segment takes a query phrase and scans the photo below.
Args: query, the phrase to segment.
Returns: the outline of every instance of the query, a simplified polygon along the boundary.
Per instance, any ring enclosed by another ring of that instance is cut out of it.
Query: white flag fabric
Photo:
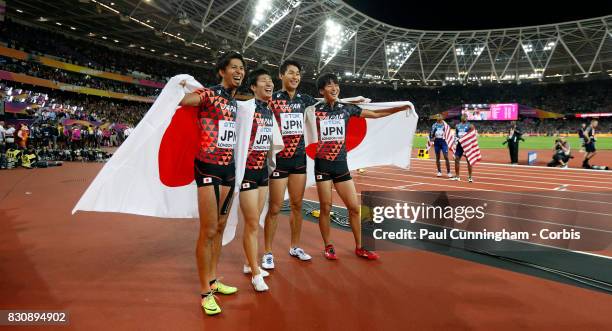
[[[167,218],[198,218],[196,185],[191,185],[176,187],[168,187],[160,181],[158,156],[162,138],[171,121],[179,103],[186,93],[202,87],[191,75],[179,75],[170,79],[152,106],[130,135],[116,151],[95,178],[73,209],[73,215],[77,210],[88,211],[115,212]],[[187,88],[182,87],[180,81],[187,81]]]
[[[117,212],[165,218],[198,218],[197,188],[193,179],[193,165],[185,171],[183,183],[169,186],[167,180],[160,179],[164,160],[160,159],[164,151],[160,149],[164,135],[178,115],[177,108],[185,94],[203,86],[189,75],[179,75],[170,79],[152,106],[134,130],[100,171],[73,209],[73,214],[77,211]],[[348,151],[347,157],[349,170],[382,165],[394,165],[407,169],[410,164],[410,153],[418,119],[414,106],[409,102],[387,102],[358,104],[361,108],[376,111],[409,104],[412,109],[378,119],[350,119],[362,123],[353,127],[349,121],[348,135],[357,134],[357,141]],[[239,107],[236,120],[237,134],[237,143],[235,152],[236,172],[236,186],[234,194],[238,195],[239,187],[243,177],[254,110],[254,100],[238,103]],[[233,239],[239,218],[239,201],[236,195],[230,213],[223,241],[225,245]],[[313,107],[309,107],[306,112],[305,143],[313,148],[317,138]],[[276,121],[274,121],[273,140],[269,161],[269,168],[274,166],[274,154],[282,149],[282,139]],[[309,153],[307,160],[307,186],[315,185],[313,153]],[[266,213],[267,207],[262,213],[262,222]],[[181,81],[186,81],[186,88],[181,85]],[[187,153],[182,157],[187,158],[191,155]],[[173,161],[165,160],[166,164]]]

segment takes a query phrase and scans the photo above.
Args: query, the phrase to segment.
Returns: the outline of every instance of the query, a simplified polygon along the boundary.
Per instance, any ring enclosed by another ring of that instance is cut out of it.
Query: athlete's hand
[[[355,104],[362,103],[368,103],[370,100],[361,96],[358,97],[358,98],[350,102]]]

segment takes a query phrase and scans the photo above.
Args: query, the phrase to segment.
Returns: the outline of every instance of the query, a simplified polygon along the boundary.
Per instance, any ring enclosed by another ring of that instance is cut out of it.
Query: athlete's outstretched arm
[[[380,118],[388,116],[401,111],[410,109],[411,107],[408,105],[403,105],[405,106],[401,106],[387,109],[379,111],[363,110],[362,109],[360,117],[365,118]]]

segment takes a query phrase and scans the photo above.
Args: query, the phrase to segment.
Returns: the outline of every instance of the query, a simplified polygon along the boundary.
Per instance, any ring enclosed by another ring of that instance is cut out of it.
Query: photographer
[[[567,164],[572,157],[570,151],[570,146],[568,141],[564,138],[560,137],[555,140],[554,153],[551,161],[546,165],[549,167],[558,167],[567,168],[568,166]]]

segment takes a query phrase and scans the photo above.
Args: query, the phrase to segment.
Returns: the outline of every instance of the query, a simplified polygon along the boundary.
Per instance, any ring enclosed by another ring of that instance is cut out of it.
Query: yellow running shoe
[[[225,284],[224,284],[218,280],[216,280],[213,284],[212,286],[214,291],[225,295],[230,295],[235,293],[239,290],[235,287],[229,286]]]
[[[202,308],[207,315],[215,315],[221,313],[221,309],[215,300],[215,296],[211,293],[202,299],[201,304]]]

